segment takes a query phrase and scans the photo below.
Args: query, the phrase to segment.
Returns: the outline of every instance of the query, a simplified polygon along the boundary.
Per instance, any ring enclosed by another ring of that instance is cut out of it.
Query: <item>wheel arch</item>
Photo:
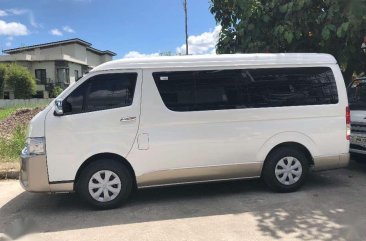
[[[260,149],[257,155],[257,160],[264,163],[270,154],[275,150],[282,147],[295,148],[303,152],[307,157],[312,165],[314,165],[314,161],[313,157],[316,156],[317,150],[316,145],[312,139],[308,136],[302,133],[298,132],[282,132],[284,133],[279,133],[275,135],[268,139],[265,143]]]
[[[128,160],[118,154],[105,152],[106,153],[99,153],[92,156],[85,160],[79,168],[75,176],[74,189],[74,191],[77,186],[77,183],[80,177],[82,170],[83,170],[92,163],[93,163],[103,158],[108,159],[114,160],[125,166],[131,174],[133,178],[133,185],[135,189],[137,187],[136,182],[136,175],[134,170],[132,166]]]
[[[281,143],[272,148],[270,152],[267,155],[264,161],[265,162],[272,153],[281,148],[286,148],[295,149],[300,151],[305,154],[306,157],[309,161],[311,166],[314,165],[314,160],[312,155],[308,148],[301,144],[296,142],[283,142],[285,143]]]

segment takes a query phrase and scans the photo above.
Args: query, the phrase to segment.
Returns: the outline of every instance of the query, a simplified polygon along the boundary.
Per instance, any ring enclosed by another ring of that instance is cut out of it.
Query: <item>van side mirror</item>
[[[57,116],[62,116],[64,114],[63,107],[63,100],[61,99],[56,99],[54,103],[55,104],[55,108],[54,115]]]

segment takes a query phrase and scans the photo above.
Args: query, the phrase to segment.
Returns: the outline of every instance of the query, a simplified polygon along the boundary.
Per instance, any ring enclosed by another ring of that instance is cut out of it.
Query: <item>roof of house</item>
[[[97,71],[113,69],[128,69],[151,68],[163,68],[205,67],[214,67],[251,66],[264,66],[287,65],[311,65],[334,64],[338,63],[332,55],[327,54],[307,53],[282,53],[280,54],[239,54],[217,55],[178,56],[165,56],[116,60],[107,62],[93,69],[92,71]]]
[[[3,49],[3,53],[10,54],[18,53],[23,51],[30,50],[37,48],[47,48],[62,45],[64,45],[76,43],[84,46],[90,51],[99,54],[107,54],[113,56],[117,55],[114,52],[107,50],[104,51],[93,48],[91,43],[85,41],[78,38],[73,38],[75,39],[71,39],[65,40],[52,42],[41,44],[34,45],[4,50]]]

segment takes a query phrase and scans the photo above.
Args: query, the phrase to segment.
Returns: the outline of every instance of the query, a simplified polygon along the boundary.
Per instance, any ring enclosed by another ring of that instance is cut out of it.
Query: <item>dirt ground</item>
[[[15,130],[18,125],[22,126],[27,125],[32,118],[38,113],[42,110],[42,108],[38,108],[30,109],[24,108],[26,109],[20,109],[16,111],[16,112],[0,122],[0,136],[4,138],[11,138],[12,134]]]

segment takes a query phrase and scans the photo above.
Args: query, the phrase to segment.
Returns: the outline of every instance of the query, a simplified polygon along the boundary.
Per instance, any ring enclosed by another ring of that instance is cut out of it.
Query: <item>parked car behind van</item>
[[[348,87],[348,95],[350,104],[352,124],[351,122],[351,132],[350,151],[352,155],[353,153],[355,160],[366,161],[366,77],[362,77],[364,78],[359,78],[352,81]]]
[[[332,56],[324,54],[237,54],[239,55],[162,57],[141,59],[126,59],[108,62],[97,67],[66,90],[44,110],[31,120],[27,145],[22,153],[21,183],[26,190],[34,192],[77,192],[90,204],[99,208],[113,208],[126,201],[134,189],[179,184],[263,177],[264,182],[272,189],[281,192],[293,192],[303,185],[310,170],[322,170],[344,167],[349,161],[350,117],[346,90],[342,75],[336,61]]]

